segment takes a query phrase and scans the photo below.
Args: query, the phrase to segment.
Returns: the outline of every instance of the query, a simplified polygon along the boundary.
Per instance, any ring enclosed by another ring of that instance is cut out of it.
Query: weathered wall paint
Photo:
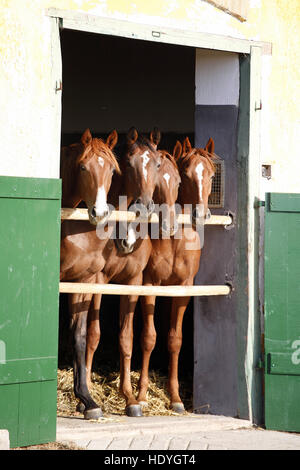
[[[239,102],[239,55],[235,53],[225,53],[221,51],[197,49],[196,54],[195,79],[196,91],[196,105],[233,105],[238,106]]]
[[[247,21],[243,23],[202,0],[159,0],[130,2],[121,0],[2,0],[0,7],[0,52],[1,56],[0,71],[0,103],[1,109],[0,122],[2,150],[0,164],[0,174],[22,176],[58,177],[58,163],[53,154],[49,129],[53,123],[51,104],[52,83],[51,78],[51,35],[50,20],[45,14],[45,8],[53,7],[137,22],[196,31],[228,35],[234,37],[267,41],[273,43],[273,55],[263,57],[262,97],[261,162],[272,164],[272,180],[261,180],[261,191],[299,191],[299,178],[300,162],[298,156],[298,136],[300,132],[300,124],[297,107],[300,97],[300,54],[298,43],[300,20],[299,0],[282,0],[251,0]]]

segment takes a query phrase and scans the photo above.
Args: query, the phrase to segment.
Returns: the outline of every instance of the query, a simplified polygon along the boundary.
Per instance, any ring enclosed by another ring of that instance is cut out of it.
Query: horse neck
[[[107,196],[108,203],[111,204],[117,211],[119,208],[119,196],[121,196],[125,195],[124,192],[124,176],[117,173],[116,172],[113,176],[112,182]]]
[[[179,191],[179,193],[177,203],[178,204],[181,206],[182,212],[182,213],[189,214],[191,213],[191,205],[190,200],[185,200],[185,198],[181,196],[181,191]]]

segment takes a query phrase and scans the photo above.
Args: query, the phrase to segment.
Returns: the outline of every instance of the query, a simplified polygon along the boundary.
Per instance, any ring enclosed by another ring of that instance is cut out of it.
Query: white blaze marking
[[[202,187],[203,173],[204,167],[202,163],[199,163],[196,168],[196,171],[199,183],[199,192],[200,202],[202,199]]]
[[[103,158],[99,156],[98,158],[98,162],[101,167],[105,166],[104,165],[104,159]]]
[[[166,172],[163,176],[163,178],[164,178],[166,182],[168,187],[169,187],[169,183],[170,175],[167,173]]]
[[[128,244],[132,245],[135,244],[136,240],[136,237],[135,232],[130,223],[128,227],[128,231],[127,240]]]
[[[148,158],[149,153],[150,152],[146,151],[141,155],[141,157],[143,161],[143,173],[145,181],[147,181],[147,171],[146,167],[150,159],[149,156]]]
[[[102,186],[98,188],[95,205],[96,216],[101,216],[107,209],[107,197],[104,186],[102,184]]]

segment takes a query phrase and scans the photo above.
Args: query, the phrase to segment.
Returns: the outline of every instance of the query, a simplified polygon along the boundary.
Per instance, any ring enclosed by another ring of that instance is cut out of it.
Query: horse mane
[[[76,176],[76,164],[84,159],[90,160],[94,155],[99,156],[104,156],[115,168],[120,175],[121,171],[117,159],[111,150],[101,138],[93,138],[91,142],[86,146],[80,142],[61,147],[60,175],[62,182],[62,196],[63,200],[73,192],[74,183]]]
[[[115,167],[116,171],[120,174],[120,168],[117,160],[116,157],[112,151],[107,145],[101,138],[93,138],[90,144],[87,145],[83,154],[81,158],[79,159],[81,160],[85,158],[88,160],[94,156],[94,155],[99,156],[103,156],[104,153],[104,155],[111,164]]]
[[[159,150],[159,152],[163,159],[168,159],[172,164],[177,171],[178,171],[178,166],[175,159],[170,153],[165,150]]]
[[[135,146],[141,146],[141,145],[146,147],[153,151],[157,150],[155,148],[149,139],[149,138],[142,134],[139,134],[137,139],[134,143],[133,146],[135,149]]]
[[[217,154],[213,153],[211,153],[202,148],[193,148],[191,151],[182,156],[180,160],[183,165],[187,164],[190,160],[196,158],[198,154],[206,159],[212,171],[215,172],[216,166],[215,168],[214,160],[220,160],[220,158]]]
[[[95,155],[98,156],[104,156],[115,168],[118,173],[120,173],[120,168],[116,157],[112,151],[105,143],[102,139],[98,138],[93,138],[91,142],[85,147],[81,142],[72,144],[68,146],[62,147],[61,156],[61,177],[65,176],[64,175],[65,171],[74,172],[76,164],[84,159],[88,161]],[[68,149],[70,150],[68,153]]]

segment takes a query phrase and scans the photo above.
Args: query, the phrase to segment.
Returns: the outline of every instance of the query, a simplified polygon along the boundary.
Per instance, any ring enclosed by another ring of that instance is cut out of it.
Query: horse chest
[[[149,271],[151,275],[152,279],[154,279],[156,283],[160,283],[169,279],[173,272],[173,265],[174,263],[173,258],[174,258],[172,250],[160,247],[160,249],[154,249],[151,255],[151,258],[148,267]]]

